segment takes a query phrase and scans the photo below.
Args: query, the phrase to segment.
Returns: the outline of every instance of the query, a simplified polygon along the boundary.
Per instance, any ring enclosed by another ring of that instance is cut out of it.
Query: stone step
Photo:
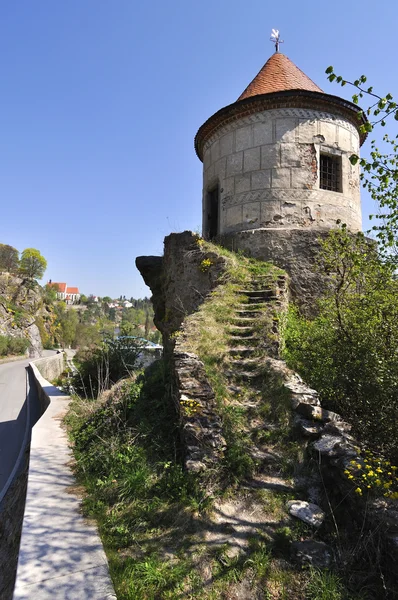
[[[256,324],[256,319],[252,317],[233,317],[229,320],[234,324],[240,326],[245,326],[254,325],[255,322]]]
[[[257,289],[259,290],[240,290],[239,289],[238,294],[247,296],[249,298],[247,299],[255,298],[268,299],[272,299],[276,297],[275,290],[273,289],[261,289],[263,290]]]
[[[239,303],[237,306],[237,310],[243,310],[247,309],[252,310],[257,310],[262,311],[268,306],[268,302],[262,302],[256,303],[252,302],[254,303]]]
[[[235,344],[235,340],[258,340],[258,338],[254,333],[254,329],[251,327],[240,327],[229,331],[231,332],[230,333],[231,337],[231,342]]]
[[[264,310],[253,310],[246,308],[246,310],[236,310],[235,313],[237,317],[242,318],[248,317],[249,318],[256,319],[260,317],[264,314]]]
[[[262,374],[260,370],[252,371],[242,371],[238,370],[236,371],[226,371],[227,378],[228,377],[236,379],[234,380],[247,381],[252,381],[260,377]]]
[[[242,369],[251,370],[258,368],[261,362],[261,358],[257,357],[253,358],[232,359],[230,364],[234,369],[238,368]]]
[[[258,348],[257,347],[249,346],[236,346],[238,347],[234,347],[229,350],[229,354],[232,356],[239,356],[246,357],[258,352]]]

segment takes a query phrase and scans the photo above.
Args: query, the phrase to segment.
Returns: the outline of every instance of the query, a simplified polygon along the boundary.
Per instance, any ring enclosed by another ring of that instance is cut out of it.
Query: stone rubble
[[[293,516],[303,521],[308,524],[318,528],[321,526],[325,518],[325,513],[320,507],[315,504],[304,501],[298,500],[292,500],[288,501],[286,505],[289,513]]]

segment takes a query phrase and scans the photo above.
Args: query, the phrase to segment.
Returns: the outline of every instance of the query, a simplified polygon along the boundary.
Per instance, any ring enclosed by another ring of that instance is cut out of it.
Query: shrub
[[[0,336],[0,356],[15,355],[19,355],[25,353],[30,344],[29,340],[25,338],[20,338],[9,336]]]
[[[142,351],[143,342],[136,338],[123,337],[116,340],[108,339],[100,346],[80,351],[76,354],[76,360],[79,366],[78,373],[74,376],[72,384],[76,392],[82,396],[94,398],[121,379],[130,375],[138,366],[141,351]]]
[[[290,365],[301,373],[305,379],[319,391],[325,407],[339,412],[353,424],[356,434],[369,446],[387,455],[394,461],[398,460],[397,424],[398,416],[398,283],[393,274],[390,267],[379,260],[376,250],[361,236],[354,237],[343,231],[333,232],[323,246],[322,267],[327,272],[334,270],[328,294],[320,301],[318,317],[310,321],[299,314],[297,310],[291,310],[287,321],[285,357]]]

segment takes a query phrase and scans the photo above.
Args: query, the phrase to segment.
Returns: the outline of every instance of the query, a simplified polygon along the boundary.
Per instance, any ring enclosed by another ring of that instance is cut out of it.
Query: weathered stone
[[[335,435],[339,435],[347,437],[349,439],[354,439],[348,435],[352,428],[352,425],[344,421],[331,421],[326,423],[324,427],[324,433]]]
[[[328,285],[328,276],[322,276],[313,268],[320,249],[320,242],[327,237],[329,232],[311,229],[275,229],[275,222],[272,229],[268,229],[263,223],[260,228],[254,227],[231,233],[226,233],[221,236],[223,245],[234,250],[241,250],[247,255],[261,260],[268,261],[287,271],[291,279],[290,292],[300,305],[308,314],[313,313],[316,305],[315,300],[324,292]],[[274,202],[276,190],[268,190],[264,190],[261,197],[262,201],[261,217],[262,221],[267,220],[267,211],[265,205],[269,206],[270,201]],[[292,203],[299,202],[300,206],[308,191],[302,189],[297,196],[292,192],[280,201]],[[341,216],[342,222],[348,222]]]
[[[290,514],[295,517],[315,527],[319,527],[323,522],[325,518],[325,513],[320,507],[315,504],[310,503],[305,501],[297,500],[292,500],[287,502],[287,508]]]
[[[302,434],[307,437],[313,438],[317,438],[321,433],[324,427],[319,423],[315,423],[311,421],[301,418],[300,416],[296,415],[294,419],[294,425],[298,430]]]
[[[336,436],[327,434],[323,434],[320,439],[313,443],[313,448],[319,452],[322,455],[330,457],[356,457],[360,450],[348,440],[340,436]]]
[[[300,402],[296,408],[295,411],[307,419],[323,422],[336,421],[341,420],[341,416],[334,412],[323,409],[319,406],[315,406],[302,402]]]
[[[307,566],[309,565],[316,568],[324,569],[330,567],[332,556],[331,548],[324,542],[312,540],[304,540],[306,541],[293,542],[291,546],[291,554],[293,559],[302,566]]]
[[[314,395],[308,394],[293,394],[291,400],[291,406],[293,410],[297,410],[296,409],[301,403],[308,404],[314,406],[320,406],[320,402],[318,397]]]

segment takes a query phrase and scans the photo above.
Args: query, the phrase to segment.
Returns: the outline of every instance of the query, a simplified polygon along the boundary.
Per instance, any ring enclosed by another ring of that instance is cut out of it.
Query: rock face
[[[37,358],[41,356],[42,352],[42,345],[39,330],[35,322],[37,316],[42,312],[42,304],[41,289],[38,284],[28,285],[26,281],[8,273],[2,273],[0,276],[0,335],[23,338],[27,338],[30,343],[29,353],[31,358]]]
[[[216,287],[219,275],[224,271],[226,262],[224,258],[212,253],[202,251],[198,242],[198,236],[189,231],[177,234],[171,234],[164,239],[164,257],[149,256],[137,257],[136,265],[146,283],[152,291],[152,300],[155,312],[154,321],[158,329],[162,332],[164,345],[167,351],[171,334],[179,329],[186,316],[197,310],[209,292]],[[204,259],[209,259],[212,263],[212,268],[206,271],[201,270],[201,264]]]
[[[216,413],[214,393],[206,377],[204,366],[196,355],[185,351],[183,344],[177,334],[187,316],[197,310],[206,297],[217,285],[217,280],[226,267],[226,259],[214,253],[202,251],[196,235],[187,231],[179,234],[171,234],[164,239],[164,257],[137,257],[136,265],[153,294],[152,299],[155,314],[154,321],[157,327],[162,332],[165,358],[170,367],[171,377],[171,393],[180,416],[182,440],[186,451],[185,465],[188,470],[199,472],[222,457],[225,446],[225,442],[221,434],[221,419]],[[200,268],[204,260],[211,260],[211,269]]]
[[[217,412],[214,391],[207,380],[203,363],[194,354],[180,351],[178,341],[174,353],[174,364],[176,385],[175,390],[175,400],[179,402],[179,406],[182,423],[182,434],[186,449],[186,455],[185,464],[187,469],[194,472],[198,472],[210,467],[221,458],[226,445],[222,433],[222,424],[221,419]],[[182,414],[181,407],[184,407],[184,417]]]
[[[306,523],[315,527],[319,527],[323,522],[325,518],[325,514],[323,510],[318,506],[314,504],[305,501],[297,500],[292,500],[287,503],[287,507],[290,514],[298,518]]]

